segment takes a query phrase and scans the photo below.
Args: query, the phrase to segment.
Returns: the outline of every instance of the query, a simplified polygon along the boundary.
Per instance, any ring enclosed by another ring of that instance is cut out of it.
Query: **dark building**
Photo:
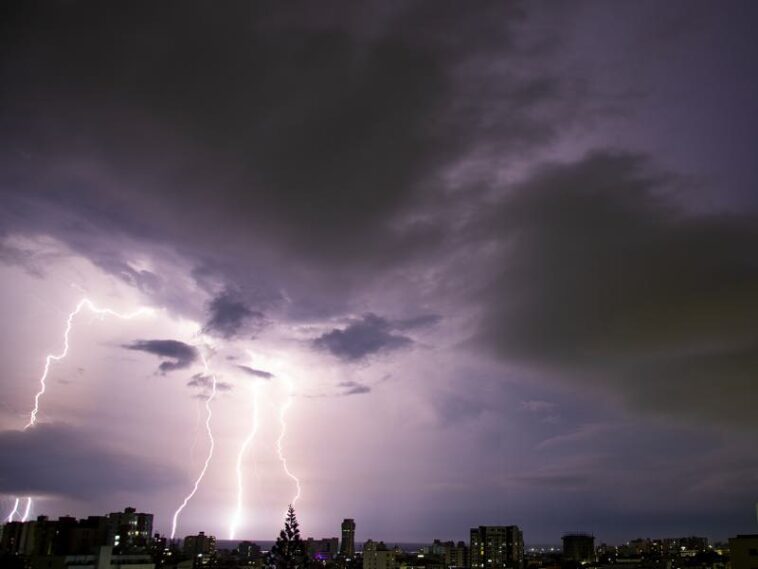
[[[562,536],[563,546],[563,557],[565,561],[573,561],[579,563],[590,563],[595,561],[594,535],[583,533],[569,533]]]
[[[729,539],[729,544],[731,563],[732,569],[758,569],[758,534],[748,534],[746,535],[740,535]]]
[[[335,537],[333,538],[325,538],[316,540],[312,538],[308,538],[306,541],[306,549],[309,557],[318,561],[329,561],[334,559],[337,557],[339,550],[339,539]]]
[[[237,549],[238,557],[242,560],[250,562],[254,562],[260,560],[262,556],[261,548],[255,543],[248,541],[243,541],[238,544]]]
[[[98,547],[106,545],[112,545],[111,530],[111,525],[108,516],[90,516],[86,519],[79,520],[78,523],[72,518],[67,518],[68,549],[67,553],[76,554],[87,554]],[[63,520],[65,518],[60,518],[59,522]]]
[[[4,553],[18,554],[21,546],[21,540],[24,523],[19,521],[12,521],[7,523],[3,526],[2,537],[0,541],[0,547]]]
[[[185,537],[183,545],[183,553],[194,560],[194,566],[200,566],[208,564],[214,556],[216,551],[216,540],[214,536],[206,536],[204,532],[199,532],[199,534]]]
[[[470,560],[472,569],[523,569],[524,551],[523,532],[516,526],[481,526],[470,529]]]
[[[432,545],[428,550],[428,552],[442,559],[445,567],[465,568],[469,566],[469,550],[465,543],[461,541],[456,543],[452,541],[441,542],[441,540],[435,539]]]
[[[353,558],[355,555],[355,531],[356,525],[353,519],[344,519],[341,526],[340,556],[344,558]]]
[[[150,542],[153,531],[153,515],[145,513],[138,513],[134,507],[128,507],[122,512],[117,512],[109,514],[108,518],[110,525],[110,536],[112,540],[111,544],[118,550],[128,551],[139,549],[147,548]]]

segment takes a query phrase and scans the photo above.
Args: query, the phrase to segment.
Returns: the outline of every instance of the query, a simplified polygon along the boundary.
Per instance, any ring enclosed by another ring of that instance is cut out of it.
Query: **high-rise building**
[[[758,534],[748,534],[746,535],[740,535],[729,539],[729,544],[731,563],[732,569],[755,569],[758,565]]]
[[[589,563],[595,561],[594,535],[583,533],[569,533],[562,536],[563,546],[563,558],[567,561],[573,561],[579,563]]]
[[[340,556],[344,558],[353,558],[355,555],[355,531],[356,525],[354,519],[344,519],[341,526],[341,531]]]
[[[109,514],[110,534],[112,540],[111,544],[116,548],[127,550],[145,548],[148,546],[152,536],[153,522],[153,515],[145,513],[138,513],[134,507],[128,507],[122,512],[117,512]]]
[[[194,567],[205,565],[209,563],[215,554],[216,548],[216,538],[213,536],[206,536],[204,532],[199,532],[199,534],[185,537],[183,544],[183,550],[184,554],[190,557],[194,560]]]
[[[262,555],[261,548],[255,543],[248,541],[243,541],[238,544],[237,549],[238,554],[241,559],[248,562],[255,562],[261,559]]]
[[[369,539],[363,546],[362,565],[363,569],[395,569],[396,565],[396,551],[388,549],[383,542],[377,543]]]
[[[309,537],[306,541],[306,549],[309,557],[318,561],[329,561],[335,559],[339,551],[339,539],[335,537],[331,538],[314,539]]]
[[[434,539],[432,545],[423,549],[424,552],[435,556],[441,559],[445,567],[450,568],[468,568],[468,546],[462,541],[457,542],[451,541],[447,541],[443,542],[438,539]]]
[[[524,551],[523,533],[516,525],[510,526],[481,526],[470,529],[470,560],[472,569],[523,569]]]

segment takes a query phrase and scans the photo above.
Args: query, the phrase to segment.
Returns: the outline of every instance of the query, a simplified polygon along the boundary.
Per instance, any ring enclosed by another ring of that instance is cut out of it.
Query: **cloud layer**
[[[2,459],[0,479],[0,493],[15,495],[48,496],[59,496],[89,500],[105,498],[114,494],[162,487],[182,478],[162,465],[149,463],[137,455],[117,451],[100,444],[93,434],[63,423],[38,424],[32,428],[21,431],[0,431],[0,455]]]
[[[138,340],[123,347],[129,350],[140,351],[155,355],[163,359],[170,360],[161,362],[158,369],[163,375],[172,371],[189,368],[198,358],[198,353],[196,348],[178,340],[156,339],[151,340]]]

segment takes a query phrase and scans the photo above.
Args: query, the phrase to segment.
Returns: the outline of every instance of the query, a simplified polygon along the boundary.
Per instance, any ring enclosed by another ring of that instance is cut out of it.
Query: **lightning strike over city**
[[[0,9],[0,511],[0,568],[247,569],[758,569],[758,444],[758,2],[446,1],[147,2],[5,0]]]
[[[235,539],[240,525],[245,519],[244,513],[245,501],[245,482],[243,464],[246,455],[258,431],[259,425],[259,393],[260,385],[259,381],[255,381],[251,388],[251,393],[252,407],[251,414],[252,418],[250,430],[240,446],[235,465],[237,488],[236,507],[230,524],[229,533],[229,539]]]
[[[211,376],[211,393],[205,400],[206,417],[205,426],[209,442],[208,452],[202,467],[197,477],[191,490],[185,497],[181,504],[175,511],[172,517],[170,539],[175,539],[179,517],[187,505],[197,492],[201,482],[205,476],[214,454],[215,448],[215,440],[211,426],[212,414],[211,404],[215,398],[217,393],[217,381],[215,373],[211,372],[205,354],[199,353],[202,363],[205,376]]]
[[[26,502],[26,504],[23,515],[21,517],[21,522],[26,522],[29,518],[31,512],[32,506],[32,499],[31,497],[27,497]]]
[[[74,310],[68,314],[66,321],[66,326],[63,335],[63,348],[61,352],[57,354],[48,354],[45,358],[45,362],[42,375],[39,380],[40,387],[34,398],[34,404],[29,416],[29,420],[24,429],[27,429],[35,425],[40,408],[41,399],[46,392],[47,386],[46,382],[53,362],[62,360],[68,355],[70,344],[70,334],[73,326],[74,318],[85,308],[100,317],[111,316],[124,320],[130,320],[137,317],[154,313],[151,308],[141,307],[130,313],[120,313],[108,308],[99,308],[89,299],[83,297],[77,304]]]
[[[12,522],[14,517],[19,514],[20,500],[20,498],[15,498],[13,507],[7,518],[6,517],[7,522]]]
[[[287,460],[285,456],[283,443],[287,432],[287,426],[286,415],[293,402],[293,392],[294,388],[292,380],[284,376],[283,381],[285,382],[287,395],[284,403],[280,406],[278,415],[280,426],[280,433],[276,441],[277,455],[287,476],[294,482],[296,490],[290,503],[294,507],[301,496],[301,484],[299,478],[292,473],[288,466]]]

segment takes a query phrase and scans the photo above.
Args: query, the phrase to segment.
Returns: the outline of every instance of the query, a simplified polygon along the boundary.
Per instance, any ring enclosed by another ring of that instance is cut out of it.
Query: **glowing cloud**
[[[95,306],[93,302],[86,298],[80,300],[76,307],[67,317],[66,326],[64,333],[64,349],[58,354],[48,354],[45,359],[44,371],[39,381],[41,387],[34,397],[34,405],[27,424],[24,429],[30,428],[37,422],[37,418],[40,408],[40,402],[42,397],[46,391],[46,381],[53,361],[59,361],[65,358],[68,354],[70,345],[69,338],[75,316],[81,312],[85,307],[95,314],[102,317],[107,316],[114,316],[121,319],[128,320],[147,314],[152,314],[153,310],[148,308],[142,307],[133,312],[124,314],[115,311],[109,308],[102,309]]]

